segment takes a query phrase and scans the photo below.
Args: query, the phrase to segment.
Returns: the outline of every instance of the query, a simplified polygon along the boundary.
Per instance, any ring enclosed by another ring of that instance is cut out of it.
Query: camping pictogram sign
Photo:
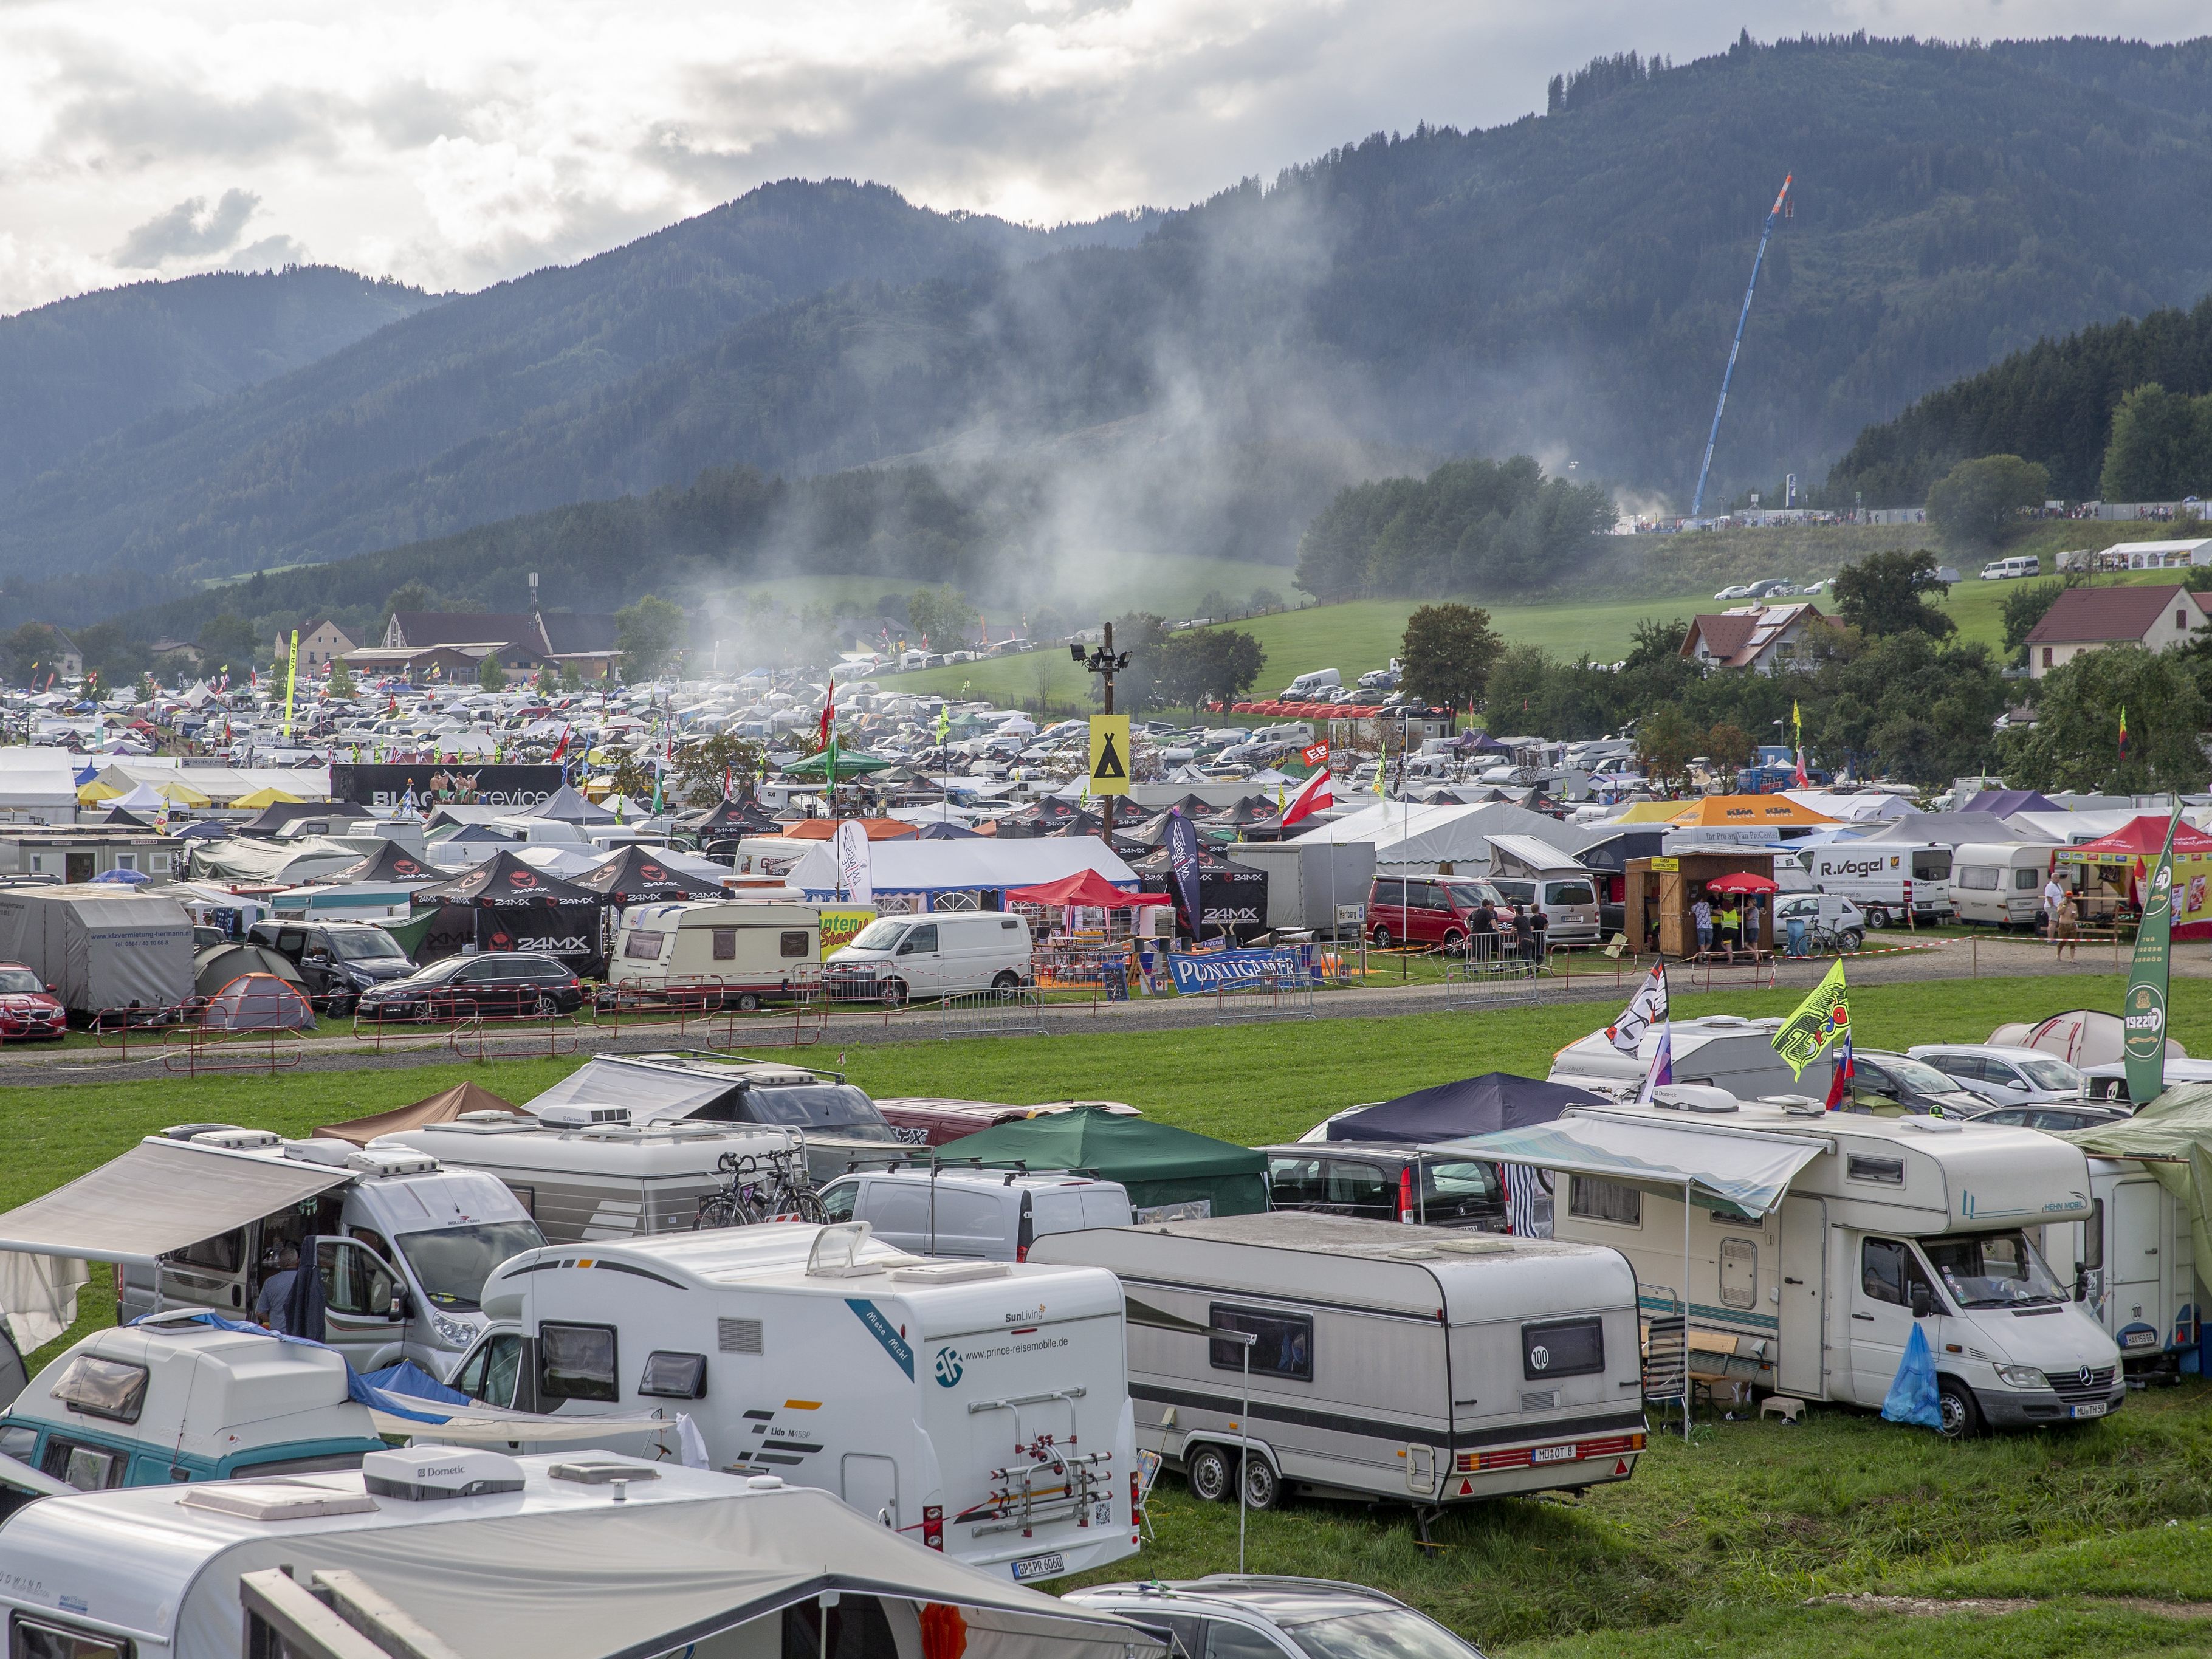
[[[1095,795],[1127,795],[1130,787],[1130,718],[1127,715],[1092,715],[1090,723],[1089,787]]]

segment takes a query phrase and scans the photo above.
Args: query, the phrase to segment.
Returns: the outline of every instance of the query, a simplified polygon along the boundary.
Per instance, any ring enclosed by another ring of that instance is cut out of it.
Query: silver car
[[[1908,1054],[1946,1073],[1962,1089],[1996,1105],[2030,1105],[2077,1102],[2083,1097],[2082,1073],[2065,1060],[2032,1048],[1989,1044],[1930,1043],[1909,1048]]]
[[[1480,1651],[1425,1615],[1380,1591],[1353,1584],[1290,1577],[1213,1575],[1195,1580],[1117,1583],[1072,1590],[1061,1598],[1068,1602],[1121,1615],[1170,1638],[1171,1659],[1483,1659]]]

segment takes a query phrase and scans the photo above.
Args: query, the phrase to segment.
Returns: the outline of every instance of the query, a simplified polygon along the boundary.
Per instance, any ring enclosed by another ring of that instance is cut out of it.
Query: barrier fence
[[[1220,1024],[1287,1018],[1317,1018],[1315,984],[1310,974],[1264,971],[1246,978],[1218,982],[1212,991],[1215,1019]]]
[[[1448,960],[1443,969],[1444,1000],[1448,1007],[1474,1008],[1533,1004],[1538,1000],[1539,964],[1534,954],[1516,951],[1506,955]]]
[[[938,1036],[943,1039],[1047,1034],[1050,1028],[1043,1016],[1044,994],[1040,988],[1031,985],[946,996],[940,1000]]]

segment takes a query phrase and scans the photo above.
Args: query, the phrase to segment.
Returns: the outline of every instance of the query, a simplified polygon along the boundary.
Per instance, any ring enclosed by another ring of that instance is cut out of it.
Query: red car
[[[0,963],[0,1042],[34,1040],[59,1040],[66,1035],[66,1012],[62,1004],[31,969],[25,964]]]
[[[1455,954],[1467,950],[1474,913],[1486,897],[1492,903],[1498,932],[1511,933],[1516,912],[1488,882],[1467,878],[1438,876],[1407,878],[1375,877],[1369,897],[1366,925],[1370,944],[1382,950],[1395,945],[1436,945]]]

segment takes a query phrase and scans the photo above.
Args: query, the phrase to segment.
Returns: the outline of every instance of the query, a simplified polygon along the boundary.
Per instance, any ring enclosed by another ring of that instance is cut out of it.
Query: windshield
[[[1300,1650],[1313,1659],[1469,1659],[1474,1650],[1439,1625],[1407,1608],[1374,1611],[1287,1627],[1287,1634]]]
[[[2054,1060],[2039,1059],[2019,1060],[2020,1067],[2039,1089],[2078,1092],[2082,1082],[2081,1073],[2066,1062]]]
[[[1957,1091],[1959,1085],[1954,1079],[1924,1062],[1905,1057],[1884,1054],[1879,1058],[1880,1067],[1899,1084],[1919,1094],[1940,1094]]]
[[[380,930],[362,929],[331,933],[327,936],[339,957],[348,960],[356,960],[402,957],[404,953],[395,940]]]
[[[473,1310],[478,1309],[482,1287],[493,1270],[510,1257],[544,1244],[544,1237],[533,1222],[514,1221],[470,1224],[401,1234],[397,1246],[424,1293],[441,1309]]]
[[[896,1139],[889,1125],[869,1097],[854,1085],[814,1084],[750,1089],[744,1096],[748,1114],[756,1122],[833,1131],[850,1138],[889,1141]]]
[[[46,988],[34,973],[25,968],[0,969],[0,994],[41,994]]]
[[[900,921],[884,918],[872,922],[854,939],[850,948],[875,951],[887,951],[893,948],[902,935],[908,924]]]
[[[2059,1303],[2069,1299],[2021,1231],[2014,1231],[1928,1242],[1923,1247],[1949,1294],[1965,1309],[2000,1308]]]

